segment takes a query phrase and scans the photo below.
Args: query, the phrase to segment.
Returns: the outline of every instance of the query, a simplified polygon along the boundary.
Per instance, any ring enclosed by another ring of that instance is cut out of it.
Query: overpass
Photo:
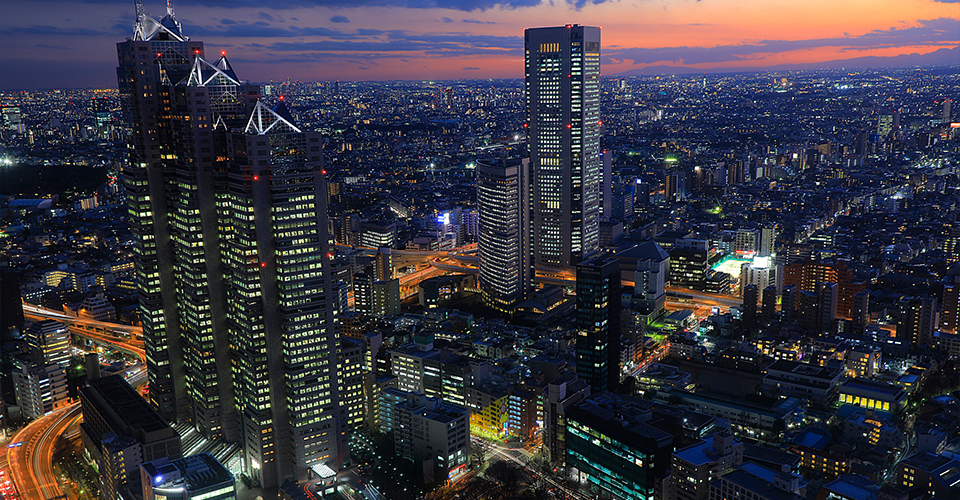
[[[91,340],[95,343],[108,348],[121,351],[139,357],[141,362],[145,362],[144,343],[142,339],[142,327],[109,322],[104,322],[71,316],[59,311],[24,303],[23,308],[25,318],[37,321],[44,320],[54,320],[65,324],[73,335]]]

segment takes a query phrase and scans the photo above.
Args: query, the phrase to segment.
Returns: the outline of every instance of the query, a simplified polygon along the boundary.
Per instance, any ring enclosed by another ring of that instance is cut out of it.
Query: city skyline
[[[438,2],[366,1],[356,4],[296,2],[260,8],[237,2],[176,2],[188,32],[205,39],[214,49],[235,52],[234,63],[243,63],[247,77],[256,82],[290,80],[388,80],[522,78],[523,28],[574,23],[603,26],[605,44],[601,60],[603,75],[693,73],[827,67],[880,67],[949,64],[958,59],[957,2],[925,0],[863,4],[782,2],[775,5],[721,1],[693,2],[558,2],[553,5],[533,0]],[[45,2],[8,2],[0,30],[4,50],[0,62],[5,71],[0,88],[112,87],[109,54],[111,41],[132,35],[128,27],[129,2],[57,2],[44,9]],[[163,14],[163,2],[146,2],[148,13]],[[67,36],[85,43],[65,44]]]

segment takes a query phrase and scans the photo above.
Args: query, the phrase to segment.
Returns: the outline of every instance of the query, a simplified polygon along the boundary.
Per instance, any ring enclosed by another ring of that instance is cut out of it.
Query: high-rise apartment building
[[[941,316],[941,322],[940,327],[944,332],[953,333],[960,331],[960,301],[960,283],[955,282],[944,286],[942,296],[943,312]]]
[[[259,101],[259,87],[240,81],[224,54],[215,62],[205,59],[203,45],[184,36],[171,8],[159,21],[144,14],[139,3],[134,37],[118,45],[118,77],[125,120],[130,130],[130,157],[124,173],[131,225],[136,235],[135,254],[152,404],[167,421],[190,422],[204,438],[241,444],[244,454],[244,473],[268,489],[279,485],[285,478],[306,479],[312,468],[323,464],[336,469],[345,457],[344,427],[340,424],[336,375],[338,348],[335,320],[338,310],[330,269],[324,176],[320,135],[299,130],[282,100],[272,108]]]
[[[528,171],[529,161],[524,160],[492,165],[480,163],[477,169],[477,194],[479,218],[479,284],[485,304],[501,311],[512,312],[517,304],[523,301],[530,286],[529,250]]]
[[[568,26],[525,29],[525,88],[531,179],[531,195],[533,264],[538,269],[571,269],[587,255],[598,248],[602,173],[600,150],[599,83],[600,69],[600,28],[575,25]]]

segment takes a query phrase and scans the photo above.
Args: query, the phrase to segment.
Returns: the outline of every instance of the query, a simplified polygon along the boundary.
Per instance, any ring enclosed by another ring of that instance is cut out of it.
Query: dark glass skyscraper
[[[611,255],[603,253],[579,263],[576,268],[576,349],[577,353],[576,372],[579,377],[589,383],[594,393],[606,390],[613,390],[619,385],[620,375],[620,274],[619,261]]]
[[[599,112],[600,28],[575,25],[560,27],[525,29],[525,88],[531,177],[530,192],[531,199],[533,263],[537,270],[570,269],[587,255],[598,249],[601,194],[600,121]]]
[[[129,127],[130,157],[124,175],[131,224],[136,236],[135,254],[152,404],[165,419],[191,423],[204,438],[243,445],[245,473],[266,488],[277,486],[285,478],[306,479],[311,468],[322,464],[337,469],[346,451],[337,394],[337,306],[330,281],[325,189],[319,136],[299,130],[282,102],[272,109],[259,102],[260,87],[240,81],[224,54],[213,63],[205,58],[203,44],[185,38],[171,8],[159,21],[143,14],[140,4],[134,37],[118,45],[118,75],[125,119]]]

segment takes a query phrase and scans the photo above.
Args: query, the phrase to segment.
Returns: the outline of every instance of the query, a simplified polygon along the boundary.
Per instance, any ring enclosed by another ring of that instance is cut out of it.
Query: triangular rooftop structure
[[[286,112],[287,117],[283,116],[276,111],[267,107],[262,101],[258,101],[252,113],[244,130],[248,134],[263,135],[271,132],[278,133],[283,133],[292,132],[301,133],[302,131],[294,125],[289,117],[289,112]],[[285,111],[285,106],[280,111]]]
[[[193,67],[186,80],[181,82],[180,85],[195,86],[220,85],[241,85],[225,57],[222,57],[218,64],[213,64],[201,57],[197,56],[194,61]],[[223,66],[227,71],[223,71],[219,66]]]
[[[176,20],[172,5],[168,0],[167,5],[167,15],[160,19],[157,19],[145,13],[143,7],[141,0],[136,0],[137,20],[133,40],[143,41],[158,40],[170,40],[183,42],[190,39],[183,35],[180,23]]]
[[[222,115],[218,114],[214,124],[213,127],[214,130],[222,129],[227,130],[228,128],[225,123],[223,119]]]
[[[272,109],[272,111],[292,124],[295,120],[290,113],[285,103],[283,96],[282,95],[279,99],[277,104]]]
[[[219,70],[224,74],[236,81],[239,80],[234,71],[232,67],[226,57],[225,52],[222,52],[221,58],[216,62],[213,66]]]

